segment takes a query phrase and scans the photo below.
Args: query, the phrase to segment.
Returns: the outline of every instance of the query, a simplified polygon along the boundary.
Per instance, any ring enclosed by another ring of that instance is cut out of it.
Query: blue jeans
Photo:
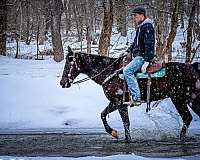
[[[141,98],[139,86],[136,78],[134,74],[134,73],[140,69],[141,69],[141,68],[144,63],[144,58],[140,56],[136,56],[123,70],[123,73],[129,89],[131,93],[133,99],[136,99]]]

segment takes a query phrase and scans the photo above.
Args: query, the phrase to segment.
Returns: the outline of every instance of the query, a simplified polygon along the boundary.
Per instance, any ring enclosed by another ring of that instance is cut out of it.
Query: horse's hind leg
[[[130,142],[131,138],[130,133],[130,124],[128,112],[128,108],[127,105],[123,105],[118,108],[121,118],[122,119],[125,131],[125,140],[126,142]]]
[[[101,112],[101,118],[105,128],[106,132],[113,136],[114,138],[118,139],[117,132],[109,126],[108,122],[107,124],[106,116],[110,113],[116,110],[117,108],[118,110],[117,105],[113,104],[115,103],[110,102],[108,106]]]
[[[188,108],[186,103],[184,102],[182,101],[184,100],[179,100],[175,99],[177,100],[172,100],[175,106],[183,121],[183,126],[180,133],[180,139],[185,139],[187,130],[188,129],[190,124],[192,120],[192,116]]]

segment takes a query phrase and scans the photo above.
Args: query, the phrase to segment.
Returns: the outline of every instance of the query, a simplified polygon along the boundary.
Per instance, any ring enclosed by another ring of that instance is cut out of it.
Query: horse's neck
[[[101,85],[104,81],[113,71],[113,66],[110,66],[114,60],[114,59],[106,57],[104,57],[93,55],[88,56],[90,57],[85,58],[84,69],[84,74],[88,75],[91,79],[95,81],[96,83]]]

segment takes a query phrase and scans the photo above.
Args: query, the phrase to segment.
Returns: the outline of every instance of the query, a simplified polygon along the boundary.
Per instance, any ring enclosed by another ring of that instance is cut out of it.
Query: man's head
[[[137,24],[143,21],[144,21],[144,20],[146,16],[146,10],[142,7],[137,7],[132,10],[132,15],[133,19]]]

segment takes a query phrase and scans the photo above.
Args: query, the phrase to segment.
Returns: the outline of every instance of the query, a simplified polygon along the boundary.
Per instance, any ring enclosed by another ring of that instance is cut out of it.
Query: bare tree
[[[78,40],[79,42],[82,41],[83,37],[83,17],[80,12],[81,6],[80,8],[80,4],[74,3],[77,1],[72,1],[73,5],[72,8],[74,17],[75,25],[77,30]]]
[[[189,19],[187,31],[187,37],[186,52],[186,58],[185,63],[190,63],[191,59],[191,53],[192,45],[193,29],[195,17],[196,9],[198,6],[195,5],[199,3],[197,1],[199,0],[194,0],[193,3],[192,8]]]
[[[155,22],[156,38],[157,42],[156,47],[156,52],[157,56],[159,59],[163,59],[164,58],[162,54],[163,54],[162,52],[166,44],[166,40],[169,30],[169,16],[171,13],[171,12],[166,10],[167,6],[169,2],[168,0],[166,1],[154,1],[154,2],[151,7],[152,8],[157,5],[156,10],[153,10],[153,18]]]
[[[65,20],[65,33],[67,37],[69,31],[71,27],[71,13],[72,15],[71,11],[72,13],[71,8],[71,4],[70,6],[71,1],[69,0],[64,0],[64,6]]]
[[[30,25],[31,22],[30,17],[31,19],[30,12],[30,8],[31,10],[30,4],[30,0],[26,0],[25,3],[25,11],[26,17],[25,15],[26,19],[25,22],[26,20],[26,44],[30,44],[31,40],[30,31],[30,27],[31,23]]]
[[[113,4],[112,0],[105,0],[103,1],[104,13],[103,24],[101,32],[101,36],[100,37],[98,53],[101,55],[108,55],[108,48],[110,44],[110,40],[112,31],[113,17]]]
[[[121,31],[121,35],[126,37],[127,35],[127,2],[128,4],[127,0],[115,0],[115,13],[117,21],[117,28],[120,33]]]
[[[184,22],[185,24],[184,20],[185,6],[185,0],[181,0],[180,3],[180,14],[181,28],[183,29],[185,25]]]
[[[57,62],[59,62],[63,60],[64,58],[64,54],[60,31],[61,31],[61,16],[63,12],[63,7],[62,0],[50,0],[49,3],[51,14],[51,26],[52,40],[54,56],[54,60]]]
[[[2,55],[6,56],[6,38],[7,22],[7,0],[1,0],[0,3],[0,22],[1,20],[0,27],[0,55]]]
[[[165,57],[163,57],[165,60],[165,62],[171,61],[172,57],[171,54],[172,48],[172,44],[176,35],[178,24],[178,17],[180,4],[180,0],[176,0],[175,3],[174,10],[173,8],[173,13],[171,19],[171,25],[169,34],[164,48],[162,54]]]
[[[197,12],[195,13],[197,13],[196,18],[197,16],[197,22],[199,25],[200,21],[199,19],[200,19],[199,17],[200,13],[200,2],[198,1],[196,1],[196,8]]]

